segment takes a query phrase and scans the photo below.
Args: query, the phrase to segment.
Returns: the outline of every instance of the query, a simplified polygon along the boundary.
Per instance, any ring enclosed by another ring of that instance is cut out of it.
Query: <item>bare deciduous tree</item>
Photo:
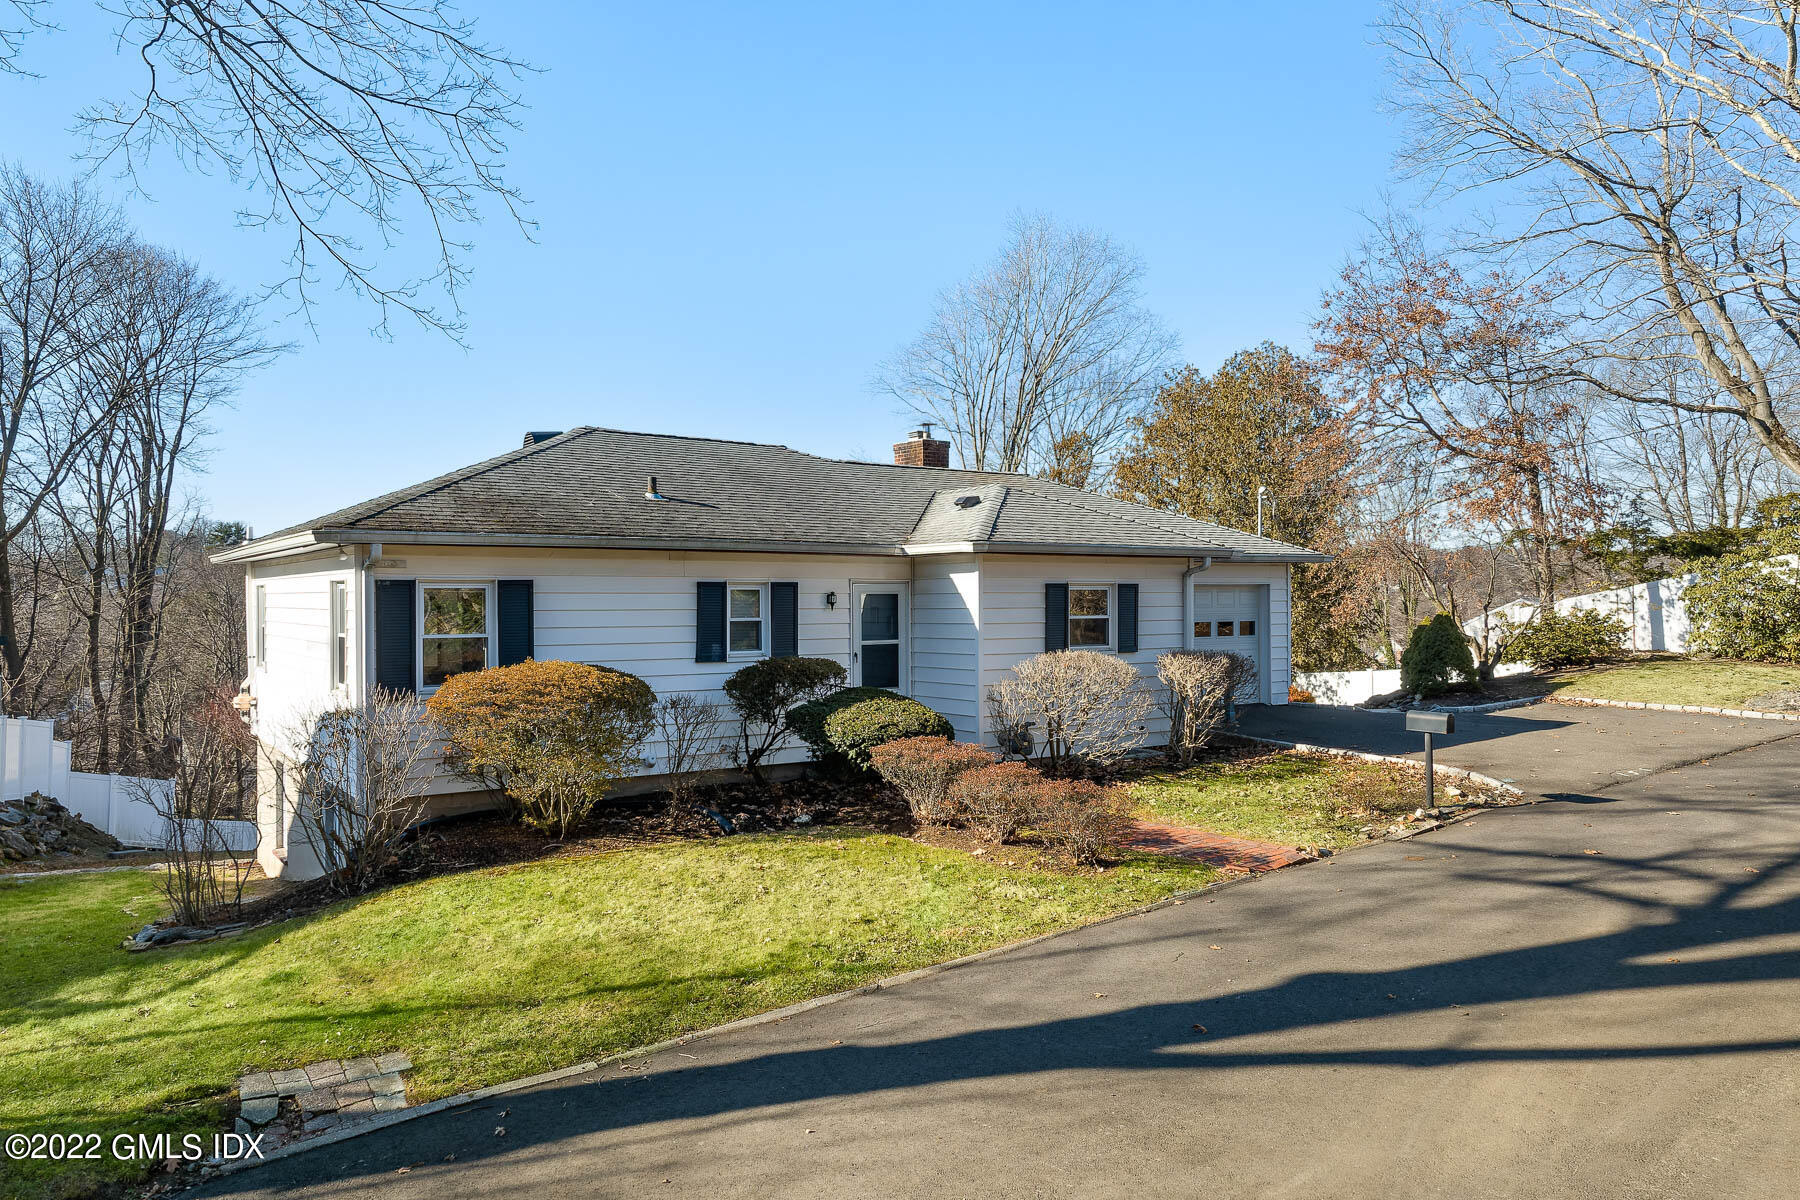
[[[1483,239],[1489,248],[1553,266],[1567,279],[1557,296],[1580,352],[1562,357],[1556,369],[1600,392],[1634,403],[1739,420],[1778,463],[1800,475],[1800,437],[1794,432],[1796,367],[1800,367],[1800,262],[1793,253],[1800,160],[1800,34],[1794,5],[1773,0],[1630,0],[1601,6],[1574,0],[1477,0],[1456,5],[1392,3],[1381,29],[1396,72],[1399,105],[1414,118],[1408,162],[1421,175],[1460,186],[1502,188],[1520,219]],[[1715,390],[1708,396],[1630,385],[1614,364],[1685,361],[1704,373]]]
[[[1140,304],[1143,267],[1138,258],[1102,234],[1063,227],[1045,215],[1015,217],[1009,242],[990,266],[939,296],[932,318],[919,338],[879,371],[874,387],[947,430],[963,467],[979,470],[1046,473],[1076,486],[1095,486],[1170,362],[1177,340]]]
[[[290,284],[304,307],[322,267],[378,305],[383,329],[391,307],[452,333],[460,329],[459,293],[468,273],[457,228],[477,221],[483,201],[498,202],[523,226],[520,195],[504,178],[503,160],[520,101],[512,86],[531,68],[477,39],[473,25],[443,0],[302,0],[270,5],[247,0],[123,0],[113,7],[120,53],[143,63],[141,87],[129,98],[97,102],[80,114],[97,163],[113,163],[130,176],[163,145],[187,161],[216,167],[259,190],[266,204],[241,216],[252,226],[288,226],[294,231]],[[432,265],[417,278],[391,277],[375,261],[413,219],[426,224],[433,242]],[[20,71],[23,34],[49,20],[45,0],[14,0],[11,30],[0,29],[0,70]],[[424,298],[432,288],[449,300],[448,313]]]
[[[1431,250],[1416,225],[1394,218],[1383,223],[1326,298],[1317,326],[1322,362],[1353,402],[1352,416],[1389,452],[1403,451],[1442,466],[1443,498],[1461,519],[1519,530],[1532,546],[1538,597],[1555,599],[1558,545],[1602,521],[1610,499],[1589,455],[1590,416],[1573,384],[1549,366],[1564,343],[1565,324],[1554,311],[1545,287],[1518,283],[1501,271],[1471,279],[1451,260]]]
[[[1782,474],[1743,422],[1720,414],[1698,414],[1675,408],[1656,408],[1630,403],[1615,403],[1605,415],[1603,444],[1609,452],[1609,467],[1620,479],[1621,489],[1643,500],[1646,510],[1669,531],[1740,527],[1751,519],[1757,502],[1781,490]],[[1644,364],[1631,391],[1642,393],[1659,387],[1678,400],[1712,393],[1700,373],[1671,361]]]
[[[116,215],[81,187],[50,188],[15,168],[0,165],[0,677],[9,705],[24,668],[25,644],[19,629],[20,590],[13,577],[14,543],[31,530],[50,497],[63,485],[72,462],[113,419],[120,398],[85,384],[78,367],[93,350],[95,317],[105,290],[105,262],[122,239]]]

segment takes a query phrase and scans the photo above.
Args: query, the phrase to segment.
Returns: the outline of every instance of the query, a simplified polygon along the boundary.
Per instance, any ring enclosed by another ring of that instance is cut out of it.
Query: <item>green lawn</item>
[[[574,1063],[1044,932],[1071,927],[1206,883],[1216,874],[1196,865],[1142,855],[1095,874],[1000,866],[889,835],[830,829],[665,845],[450,876],[407,885],[236,939],[140,954],[122,952],[119,941],[162,910],[153,874],[130,872],[0,884],[0,1132],[146,1132],[214,1129],[238,1074],[394,1049],[411,1053],[415,1101]],[[87,1181],[76,1167],[57,1179],[46,1169],[0,1162],[0,1196],[35,1199]]]
[[[1423,776],[1397,778],[1392,767],[1334,756],[1290,754],[1265,754],[1148,774],[1131,786],[1145,817],[1222,833],[1291,845],[1341,849],[1365,840],[1363,826],[1383,826],[1422,804]]]
[[[1702,705],[1743,708],[1759,694],[1800,688],[1800,667],[1728,661],[1681,660],[1670,659],[1622,666],[1558,681],[1553,690],[1580,697],[1681,705]]]

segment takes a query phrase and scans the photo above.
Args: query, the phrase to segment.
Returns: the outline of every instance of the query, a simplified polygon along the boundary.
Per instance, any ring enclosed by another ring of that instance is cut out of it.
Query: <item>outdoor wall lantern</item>
[[[834,609],[837,601],[837,593],[834,591],[827,591],[824,596],[824,601],[828,609]]]

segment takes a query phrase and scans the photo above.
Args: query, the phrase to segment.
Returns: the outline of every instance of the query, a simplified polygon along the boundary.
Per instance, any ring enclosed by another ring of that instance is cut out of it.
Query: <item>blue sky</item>
[[[909,422],[867,388],[873,368],[918,331],[936,294],[996,251],[1013,210],[1038,210],[1113,234],[1147,260],[1147,304],[1180,334],[1186,359],[1206,368],[1264,338],[1306,345],[1311,310],[1382,199],[1397,130],[1378,108],[1382,60],[1367,35],[1375,4],[1303,1],[1275,10],[1244,4],[798,6],[509,4],[464,0],[485,35],[546,71],[523,84],[529,111],[507,157],[540,227],[532,244],[498,213],[477,230],[466,347],[398,321],[391,342],[371,337],[372,311],[351,296],[325,292],[316,335],[290,319],[277,328],[298,350],[253,380],[217,425],[206,473],[193,481],[214,513],[270,530],[517,445],[522,431],[587,424],[780,442],[828,455],[884,458]],[[42,176],[70,176],[83,143],[69,128],[82,104],[135,87],[134,60],[114,55],[105,18],[82,0],[62,0],[59,32],[37,35],[26,63],[45,79],[0,78],[5,153]],[[125,209],[142,232],[244,289],[282,278],[286,234],[233,228],[243,196],[231,183],[164,163]]]

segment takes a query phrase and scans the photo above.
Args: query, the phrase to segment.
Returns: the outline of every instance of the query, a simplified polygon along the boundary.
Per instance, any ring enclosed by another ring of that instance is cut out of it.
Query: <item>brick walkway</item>
[[[1122,844],[1130,848],[1198,861],[1229,870],[1249,872],[1264,872],[1299,863],[1313,861],[1313,856],[1300,849],[1284,845],[1228,836],[1194,828],[1138,820],[1134,822],[1135,830]]]

